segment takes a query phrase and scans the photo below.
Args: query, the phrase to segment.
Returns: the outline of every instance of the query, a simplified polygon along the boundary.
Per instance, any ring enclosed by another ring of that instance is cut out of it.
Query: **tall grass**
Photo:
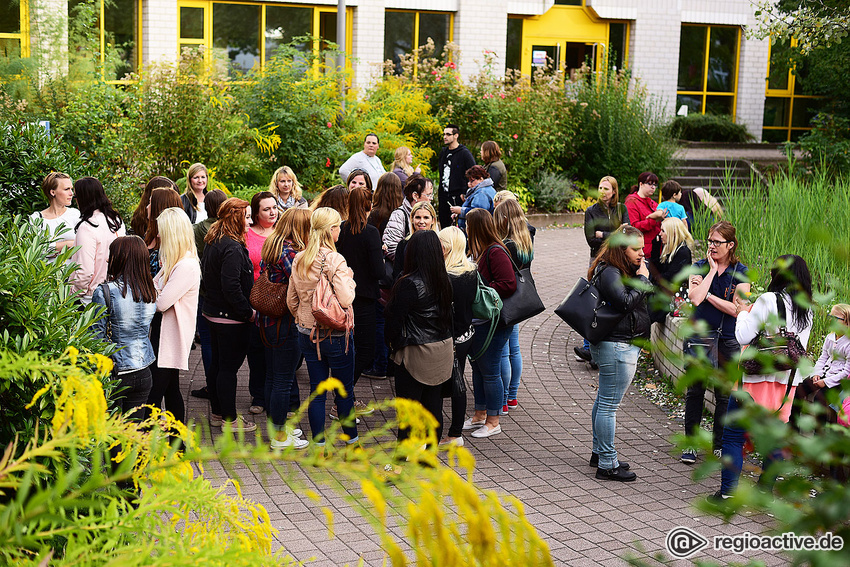
[[[769,270],[774,260],[782,254],[797,254],[806,260],[812,274],[815,292],[815,321],[810,347],[820,345],[829,328],[828,317],[830,306],[837,302],[850,303],[850,241],[850,176],[832,178],[825,176],[803,179],[795,176],[793,170],[769,180],[767,188],[753,179],[750,188],[724,186],[724,219],[730,221],[736,228],[739,241],[739,256],[750,269],[750,276],[755,290],[764,289],[769,282]],[[705,241],[713,219],[708,214],[699,214],[695,220],[694,237]]]

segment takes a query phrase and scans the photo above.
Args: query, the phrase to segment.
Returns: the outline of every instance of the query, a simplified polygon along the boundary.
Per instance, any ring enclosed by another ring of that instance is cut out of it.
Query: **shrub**
[[[691,114],[687,116],[676,116],[670,124],[670,133],[673,138],[682,140],[707,142],[744,143],[754,139],[744,125],[735,123],[729,116],[708,114]]]
[[[671,166],[675,145],[668,132],[661,107],[650,96],[645,87],[626,71],[595,73],[585,68],[578,76],[576,82],[568,86],[568,92],[576,104],[575,121],[574,155],[570,165],[579,178],[593,182],[606,175],[613,175],[619,182],[620,187],[627,187],[644,171],[652,171],[664,179]]]
[[[52,171],[60,171],[75,177],[84,174],[86,163],[73,147],[63,142],[57,136],[51,136],[37,123],[0,119],[0,188],[0,213],[13,214],[27,214],[43,208],[45,201],[41,189],[41,184],[45,176]]]
[[[0,266],[0,326],[3,330],[0,336],[0,349],[26,356],[37,352],[49,357],[57,357],[70,348],[86,353],[109,353],[109,347],[94,337],[89,328],[97,317],[96,305],[81,310],[66,281],[76,266],[63,262],[72,254],[70,250],[63,252],[55,262],[46,262],[50,246],[50,240],[46,232],[23,217],[3,214],[0,218],[0,255],[4,260]],[[32,409],[24,409],[37,392],[49,382],[49,376],[36,374],[14,376],[8,375],[0,376],[0,447],[9,442],[18,434],[28,440],[35,431],[37,421],[44,422],[52,417],[54,408],[52,396],[43,397]]]
[[[549,212],[560,212],[564,210],[575,194],[572,184],[568,175],[544,171],[540,171],[533,186],[533,192],[536,206],[540,209]]]
[[[824,169],[830,173],[850,172],[850,138],[848,134],[850,130],[850,119],[836,115],[821,113],[813,121],[813,129],[800,138],[799,145],[812,165]]]

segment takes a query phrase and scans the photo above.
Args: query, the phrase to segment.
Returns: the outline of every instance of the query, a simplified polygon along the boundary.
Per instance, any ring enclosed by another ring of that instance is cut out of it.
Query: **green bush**
[[[576,104],[575,122],[574,155],[568,167],[582,179],[594,184],[605,175],[615,176],[621,188],[633,184],[641,172],[652,171],[662,178],[667,176],[676,147],[668,132],[662,110],[640,82],[633,80],[628,71],[594,73],[585,68],[575,83],[568,86],[568,94]]]
[[[704,142],[745,143],[754,139],[749,133],[744,125],[735,123],[729,116],[708,114],[691,114],[687,116],[676,116],[670,124],[670,133],[673,138],[681,140]]]
[[[71,256],[71,250],[64,251],[54,263],[46,261],[50,248],[50,240],[47,233],[22,216],[2,214],[0,220],[0,283],[0,349],[25,356],[36,352],[48,357],[60,357],[70,346],[82,352],[107,354],[111,350],[107,344],[95,338],[89,329],[98,316],[97,306],[90,306],[82,311],[66,280],[75,268],[75,264],[68,265],[63,261]],[[37,421],[49,421],[54,411],[53,398],[49,395],[41,398],[33,408],[25,409],[37,391],[48,383],[50,377],[34,373],[0,376],[0,446],[4,446],[18,434],[24,439],[29,439],[35,431]]]
[[[850,119],[836,115],[821,113],[814,120],[813,129],[800,138],[798,144],[812,164],[831,173],[850,172]]]
[[[37,123],[0,119],[0,130],[3,134],[0,138],[0,205],[0,211],[9,214],[27,214],[41,209],[46,205],[41,189],[41,184],[45,176],[52,171],[60,171],[75,177],[83,174],[86,170],[86,163],[73,147],[63,142],[56,136],[51,136]]]
[[[531,189],[534,196],[534,202],[539,209],[549,212],[560,212],[564,210],[576,194],[568,174],[540,171]]]

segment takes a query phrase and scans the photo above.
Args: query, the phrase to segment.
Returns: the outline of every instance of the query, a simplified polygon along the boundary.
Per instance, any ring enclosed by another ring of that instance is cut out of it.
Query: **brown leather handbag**
[[[275,283],[270,281],[267,272],[263,270],[254,284],[250,294],[249,301],[253,308],[261,314],[269,317],[280,318],[290,313],[286,304],[287,288],[287,283]]]

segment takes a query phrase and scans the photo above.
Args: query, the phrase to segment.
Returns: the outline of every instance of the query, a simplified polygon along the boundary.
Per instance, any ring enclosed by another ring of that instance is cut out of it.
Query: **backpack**
[[[347,354],[350,331],[354,326],[353,311],[352,307],[342,308],[329,277],[325,271],[325,266],[327,254],[323,254],[321,261],[320,272],[312,302],[311,310],[315,323],[310,335],[311,340],[316,344],[317,352],[320,360],[319,343],[330,335],[332,331],[345,331],[346,341],[345,351]],[[319,326],[327,328],[327,333],[322,338]]]
[[[490,326],[487,337],[480,351],[476,355],[468,357],[472,363],[477,360],[482,356],[489,346],[499,321],[499,317],[502,306],[502,301],[497,291],[485,284],[481,277],[480,273],[476,272],[478,283],[475,299],[472,305],[473,318],[477,319],[490,321]]]

